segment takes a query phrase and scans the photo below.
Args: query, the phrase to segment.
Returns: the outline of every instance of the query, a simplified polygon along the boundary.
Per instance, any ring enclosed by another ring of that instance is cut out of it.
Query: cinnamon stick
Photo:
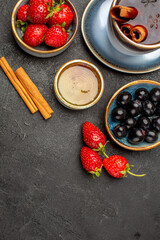
[[[1,57],[0,60],[0,65],[7,76],[12,84],[15,88],[27,106],[32,113],[34,113],[38,111],[38,109],[29,95],[25,89],[19,81],[16,76],[12,69],[5,58],[3,57]]]
[[[43,97],[36,86],[29,77],[22,67],[19,67],[15,72],[16,75],[21,83],[25,88],[32,99],[38,108],[44,118],[46,119],[50,118],[53,111],[49,105]]]
[[[119,22],[123,22],[121,23],[129,21],[130,19],[134,19],[137,15],[138,14],[138,10],[137,9],[133,7],[129,7],[116,5],[115,6],[111,8],[110,13],[111,17]]]
[[[50,115],[46,110],[39,102],[34,96],[33,99],[38,108],[40,112],[44,118],[46,120],[51,117],[51,113]]]
[[[147,38],[148,32],[146,28],[142,25],[138,25],[134,26],[131,30],[130,34],[133,41],[137,43],[139,43],[143,41]]]

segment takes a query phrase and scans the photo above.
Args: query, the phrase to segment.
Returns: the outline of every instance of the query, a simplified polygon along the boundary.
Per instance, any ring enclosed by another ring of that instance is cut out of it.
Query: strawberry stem
[[[129,171],[127,171],[128,173],[132,175],[138,177],[142,177],[147,175],[145,174],[138,175],[133,173]]]
[[[100,150],[104,155],[106,158],[109,158],[105,151],[105,148],[106,144],[110,141],[107,141],[104,145],[104,146],[100,143],[99,142]]]
[[[110,157],[106,154],[104,149],[102,149],[102,152],[106,158],[108,158]]]

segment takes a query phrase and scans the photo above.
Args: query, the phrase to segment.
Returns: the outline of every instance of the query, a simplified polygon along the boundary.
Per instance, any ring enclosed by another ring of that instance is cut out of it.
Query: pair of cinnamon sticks
[[[53,111],[49,105],[43,97],[36,86],[31,80],[27,74],[22,67],[19,68],[14,72],[10,66],[7,61],[4,57],[1,57],[0,60],[0,65],[7,76],[27,106],[31,112],[33,114],[39,110],[42,115],[44,118],[46,120],[52,116],[50,115],[54,112]]]

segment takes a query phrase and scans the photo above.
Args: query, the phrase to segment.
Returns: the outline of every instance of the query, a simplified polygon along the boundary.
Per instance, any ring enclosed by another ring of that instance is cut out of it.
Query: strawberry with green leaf
[[[39,24],[43,24],[47,23],[49,19],[47,18],[46,18],[49,13],[49,8],[47,4],[43,2],[39,3],[36,3],[29,5],[27,13],[27,20],[32,23]]]
[[[45,35],[48,29],[46,25],[42,24],[29,24],[26,29],[25,33],[24,34],[23,41],[28,45],[32,47],[35,47],[39,45],[44,42]]]
[[[45,40],[44,40],[46,44],[46,45],[56,48],[63,46],[67,41],[67,37],[68,37],[66,32],[64,28],[60,26],[51,26],[53,27],[49,28],[45,36]]]
[[[138,175],[131,172],[130,171],[130,167],[133,167],[133,165],[129,165],[129,164],[126,158],[123,157],[118,155],[113,155],[109,157],[105,154],[106,158],[103,159],[103,165],[104,167],[110,175],[116,178],[119,178],[126,177],[128,173],[134,176],[138,177],[142,177],[146,175],[147,174]]]
[[[83,137],[85,144],[96,151],[102,152],[105,151],[105,144],[106,138],[104,134],[100,131],[100,129],[88,121],[83,124],[83,130],[82,128],[83,133]]]
[[[26,29],[27,25],[28,27],[27,19],[27,15],[28,7],[30,6],[26,5],[23,5],[18,9],[17,16],[16,26],[22,30],[23,32],[24,33]]]
[[[17,19],[22,21],[23,22],[27,22],[27,11],[29,6],[27,5],[22,5],[18,10],[17,15]]]
[[[91,174],[93,175],[91,176],[95,176],[99,177],[102,170],[102,166],[103,166],[102,160],[99,154],[91,149],[87,147],[82,147],[80,157],[81,155],[81,161],[84,169]]]
[[[49,22],[48,22],[50,26],[57,25],[57,24],[61,26],[63,22],[64,24],[65,22],[65,28],[68,29],[73,20],[73,13],[69,6],[65,4],[60,1],[60,3],[58,4],[52,4],[54,5],[50,8],[49,13],[47,17],[48,19],[49,17]]]

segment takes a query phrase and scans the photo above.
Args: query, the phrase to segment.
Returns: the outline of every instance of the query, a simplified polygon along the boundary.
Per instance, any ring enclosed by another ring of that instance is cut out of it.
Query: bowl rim
[[[157,142],[148,146],[144,147],[134,147],[128,146],[118,141],[114,136],[111,131],[109,127],[109,120],[108,122],[109,112],[110,108],[114,100],[120,92],[129,87],[136,84],[143,83],[156,84],[154,85],[160,86],[160,83],[153,80],[149,80],[143,79],[145,80],[139,80],[133,81],[127,84],[126,84],[115,92],[109,101],[106,108],[105,117],[105,126],[108,133],[112,140],[118,144],[120,146],[126,149],[136,151],[143,151],[151,149],[160,145],[160,141]]]
[[[121,38],[130,45],[131,45],[142,50],[150,50],[160,48],[160,41],[159,43],[151,44],[145,44],[137,43],[133,41],[123,34],[123,33],[120,29],[116,20],[111,17],[110,17],[114,26],[114,27],[119,35],[120,35]],[[113,0],[111,7],[111,8],[115,6],[118,0]]]
[[[58,100],[59,100],[61,104],[70,109],[75,110],[81,110],[86,109],[93,106],[94,105],[99,101],[102,96],[104,89],[104,79],[101,72],[100,71],[95,65],[88,61],[79,59],[75,59],[67,62],[60,67],[57,72],[54,79],[54,91]],[[77,105],[70,103],[63,98],[59,91],[58,86],[58,80],[61,73],[64,69],[70,65],[74,64],[72,63],[80,63],[82,64],[91,66],[96,71],[100,78],[101,86],[101,87],[97,96],[93,101],[87,104],[83,105]]]
[[[75,22],[75,30],[71,37],[62,47],[53,49],[51,50],[39,50],[32,47],[31,47],[25,43],[24,42],[19,36],[16,30],[15,23],[15,18],[16,12],[18,8],[20,5],[24,0],[19,0],[14,7],[12,12],[11,19],[11,27],[14,35],[17,41],[24,47],[30,51],[35,53],[44,54],[49,54],[58,52],[64,49],[69,46],[72,41],[74,38],[77,32],[79,23],[78,19],[78,15],[76,10],[73,4],[70,0],[66,0],[66,2],[70,2],[69,3],[72,7],[74,11],[76,21]]]

